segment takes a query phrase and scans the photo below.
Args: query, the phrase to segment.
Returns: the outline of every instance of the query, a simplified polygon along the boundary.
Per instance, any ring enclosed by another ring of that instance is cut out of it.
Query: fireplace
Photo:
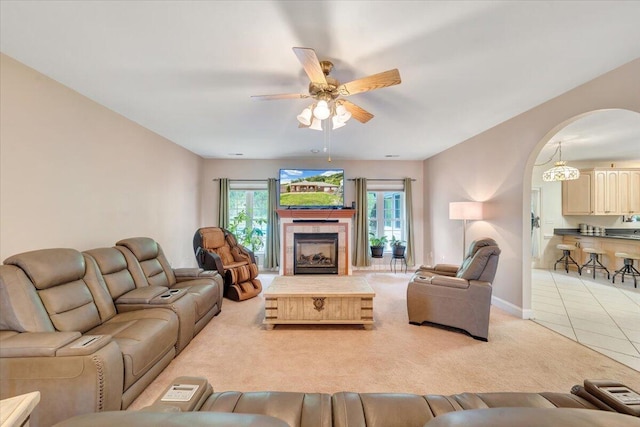
[[[330,210],[306,209],[281,209],[277,211],[279,217],[280,233],[280,258],[279,273],[286,276],[295,274],[294,269],[294,234],[312,234],[337,233],[338,237],[337,252],[337,275],[352,275],[351,256],[351,228],[352,217],[357,212],[353,209],[334,209]]]
[[[338,233],[294,233],[293,237],[294,243],[294,274],[338,274]]]

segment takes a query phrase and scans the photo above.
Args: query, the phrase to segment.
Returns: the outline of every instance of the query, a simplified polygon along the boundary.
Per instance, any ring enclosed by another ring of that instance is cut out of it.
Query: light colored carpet
[[[375,329],[368,331],[359,326],[306,326],[284,325],[269,331],[262,326],[264,299],[260,296],[244,302],[224,301],[221,314],[215,318],[134,402],[129,409],[139,409],[152,403],[175,377],[185,375],[206,377],[216,391],[299,391],[332,393],[342,391],[371,392],[403,392],[425,394],[449,394],[463,392],[514,391],[546,391],[569,392],[573,384],[581,384],[584,379],[616,379],[640,391],[640,373],[531,321],[515,318],[496,308],[492,308],[488,343],[477,341],[464,334],[427,326],[409,325],[406,309],[406,289],[411,273],[356,272],[369,282],[376,292],[374,303]],[[260,277],[265,287],[269,286],[275,275],[262,273]]]

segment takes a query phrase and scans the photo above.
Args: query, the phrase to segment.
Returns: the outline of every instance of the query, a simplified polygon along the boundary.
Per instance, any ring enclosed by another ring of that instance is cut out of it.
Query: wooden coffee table
[[[265,316],[264,323],[267,329],[273,329],[276,324],[362,324],[365,329],[371,329],[373,324],[373,299],[376,294],[364,278],[351,276],[323,275],[276,276],[271,285],[263,292],[265,299]]]

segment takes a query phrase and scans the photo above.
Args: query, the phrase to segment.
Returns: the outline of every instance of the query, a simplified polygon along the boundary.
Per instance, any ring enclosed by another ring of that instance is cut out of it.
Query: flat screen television
[[[283,208],[315,208],[319,209],[326,208],[336,208],[344,206],[344,169],[280,169],[279,178],[279,206]]]

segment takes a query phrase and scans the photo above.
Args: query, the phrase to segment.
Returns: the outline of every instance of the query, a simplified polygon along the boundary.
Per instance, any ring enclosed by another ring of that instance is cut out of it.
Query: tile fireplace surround
[[[352,227],[353,217],[357,211],[352,209],[283,209],[277,211],[279,217],[281,249],[280,256],[281,263],[279,271],[279,275],[294,275],[294,233],[338,233],[338,275],[352,275],[351,261]]]

